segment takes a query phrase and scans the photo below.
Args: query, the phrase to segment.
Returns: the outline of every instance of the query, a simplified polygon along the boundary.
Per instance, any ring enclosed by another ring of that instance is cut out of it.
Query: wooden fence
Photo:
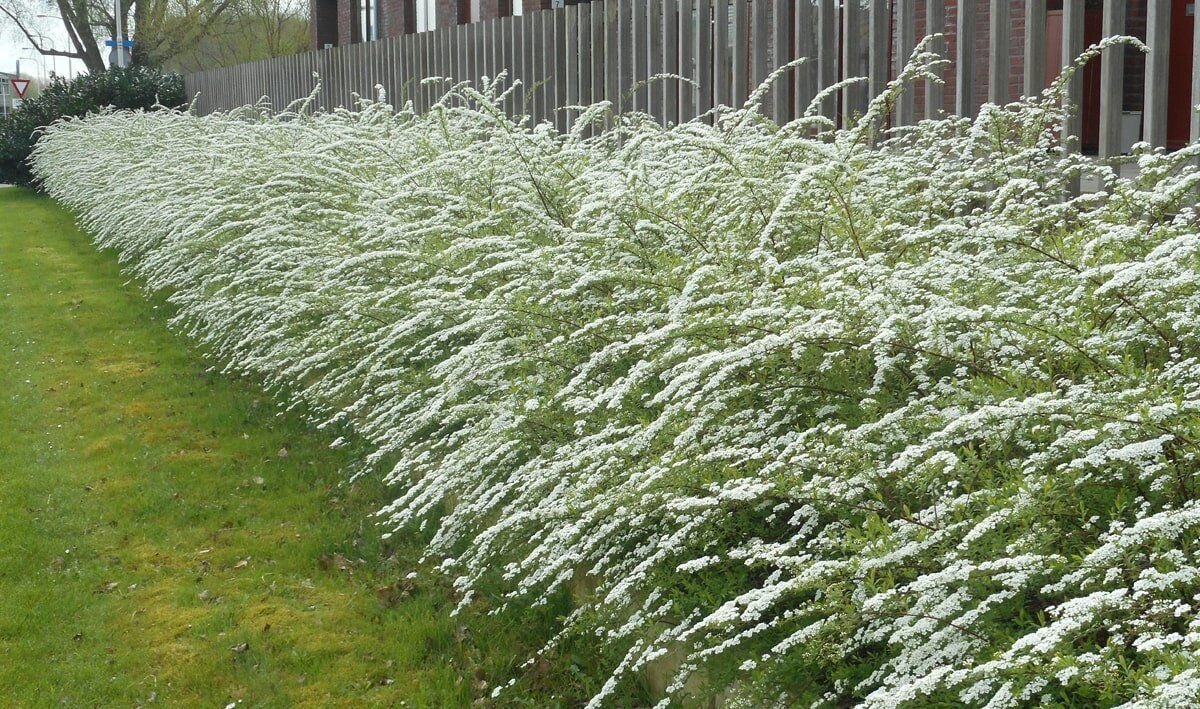
[[[321,84],[320,107],[350,106],[355,95],[372,97],[374,85],[382,85],[393,102],[411,99],[419,111],[427,108],[443,94],[446,84],[421,84],[422,77],[479,78],[505,70],[525,87],[505,108],[568,127],[572,114],[555,108],[610,100],[622,111],[644,111],[667,123],[688,120],[718,105],[739,105],[774,69],[803,56],[808,61],[786,73],[766,97],[764,112],[782,123],[801,114],[820,90],[848,77],[868,77],[868,82],[846,87],[823,102],[819,110],[835,120],[864,111],[867,101],[895,75],[917,43],[917,26],[978,41],[955,41],[942,85],[931,82],[905,93],[890,119],[898,126],[951,109],[959,115],[975,115],[982,99],[1004,103],[1018,93],[1032,94],[1043,89],[1047,66],[1060,67],[1084,51],[1084,0],[1063,0],[1061,51],[1046,45],[1046,0],[1026,0],[1018,6],[1025,22],[1013,23],[1011,0],[961,0],[949,26],[944,0],[776,0],[598,0],[561,9],[444,28],[192,74],[184,79],[200,113],[236,107],[269,96],[276,108],[309,94],[319,74]],[[1167,93],[1191,88],[1193,97],[1200,96],[1200,14],[1194,13],[1197,27],[1190,88],[1169,85],[1166,43],[1172,0],[1148,0],[1148,57],[1145,67],[1143,139],[1158,145],[1165,144]],[[1106,49],[1101,64],[1099,153],[1103,156],[1119,153],[1125,47]],[[1126,0],[1103,0],[1104,35],[1120,34],[1125,27]],[[1081,104],[1081,81],[1071,86],[1071,102]],[[1010,76],[1014,54],[1020,58],[1022,77]],[[1189,135],[1196,140],[1200,125],[1193,111]],[[686,76],[690,80],[649,78],[664,74]],[[976,49],[986,37],[987,59]],[[1023,27],[1022,37],[1012,37],[1012,26]],[[948,48],[944,38],[935,42],[935,50]],[[1068,130],[1079,135],[1078,119]],[[986,27],[977,25],[986,11]]]

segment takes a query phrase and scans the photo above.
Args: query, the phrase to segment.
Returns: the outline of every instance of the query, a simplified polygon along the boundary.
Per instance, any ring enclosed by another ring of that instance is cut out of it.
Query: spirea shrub
[[[178,74],[163,73],[143,66],[135,66],[127,68],[115,68],[108,71],[84,74],[69,80],[57,75],[37,95],[27,99],[8,116],[0,121],[0,183],[30,186],[32,179],[28,160],[42,128],[66,116],[81,116],[110,107],[121,109],[149,109],[159,106],[181,107],[185,104],[183,78]],[[111,166],[117,170],[119,164]]]
[[[572,588],[576,607],[545,653],[569,634],[587,634],[617,654],[592,705],[618,704],[645,673],[671,677],[663,703],[718,696],[728,705],[1011,706],[1038,704],[1178,706],[1200,703],[1200,501],[1200,234],[1197,227],[1200,146],[1168,154],[1136,146],[1137,178],[1059,148],[1059,83],[1039,99],[881,133],[877,128],[903,84],[920,76],[932,58],[923,54],[856,125],[838,131],[815,115],[778,127],[749,106],[666,129],[640,115],[613,117],[605,104],[581,109],[570,134],[506,118],[497,108],[501,83],[455,86],[425,115],[380,100],[329,113],[247,107],[221,114],[120,112],[57,123],[35,150],[35,171],[47,191],[73,210],[101,247],[110,247],[149,288],[170,293],[177,326],[207,346],[233,372],[249,374],[372,444],[362,471],[384,470],[398,496],[380,515],[390,534],[427,536],[429,556],[456,579],[465,605],[487,583],[510,604],[537,604]],[[1098,179],[1099,192],[1075,194],[1080,175]]]

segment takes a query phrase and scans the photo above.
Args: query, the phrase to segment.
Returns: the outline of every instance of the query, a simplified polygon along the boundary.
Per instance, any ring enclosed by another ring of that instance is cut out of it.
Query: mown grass
[[[169,704],[214,706],[241,700],[246,706],[353,705],[463,706],[485,697],[546,637],[561,606],[492,618],[479,613],[450,617],[453,599],[444,581],[405,579],[417,556],[417,546],[385,547],[367,520],[387,496],[377,483],[342,484],[353,453],[329,450],[332,434],[313,431],[249,383],[214,374],[203,357],[165,326],[169,306],[144,295],[122,275],[113,255],[95,252],[66,213],[49,200],[20,189],[0,190],[0,470],[0,703],[8,706]],[[542,704],[565,702],[587,688],[571,686],[579,665],[567,656],[540,677],[527,675],[513,701]]]

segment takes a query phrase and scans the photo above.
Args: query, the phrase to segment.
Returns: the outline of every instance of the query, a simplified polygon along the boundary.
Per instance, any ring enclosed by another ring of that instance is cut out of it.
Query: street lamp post
[[[18,77],[20,74],[20,63],[21,59],[25,59],[36,62],[40,68],[37,77],[41,83],[45,83],[45,73],[46,73],[44,61],[32,56],[23,56],[17,59],[17,69]],[[24,47],[21,49],[25,49],[36,52],[36,48],[30,47]]]
[[[122,23],[121,8],[121,0],[114,0],[115,13],[114,13],[116,30],[115,37],[115,44],[114,48],[117,66],[121,68],[125,68],[125,61],[124,38]]]

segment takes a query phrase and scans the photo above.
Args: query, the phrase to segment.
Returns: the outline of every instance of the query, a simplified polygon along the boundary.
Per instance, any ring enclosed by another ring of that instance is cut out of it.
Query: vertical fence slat
[[[896,12],[895,73],[897,77],[905,67],[915,47],[915,5],[913,0],[895,0]],[[894,116],[895,125],[911,125],[915,119],[915,100],[911,86],[907,86],[898,98]],[[970,6],[972,2],[963,2],[962,6]]]
[[[806,61],[799,67],[796,73],[794,100],[794,115],[801,118],[817,92],[816,83],[818,65],[813,34],[813,6],[811,2],[806,1],[796,3],[793,18],[793,34],[795,45],[794,53],[798,57],[805,57]]]
[[[676,30],[678,43],[677,50],[677,74],[693,81],[697,80],[695,59],[697,35],[700,30],[695,20],[696,0],[678,0],[674,3]],[[697,93],[695,84],[681,80],[678,84],[678,122],[683,123],[691,120],[696,116]]]
[[[649,75],[649,9],[647,5],[647,0],[641,0],[633,4],[632,19],[634,62],[634,82],[638,87],[633,93],[633,99],[634,111],[649,112],[649,86],[647,82]]]
[[[1009,82],[1011,70],[1010,25],[1010,0],[991,0],[989,20],[989,40],[988,101],[995,104],[1003,105],[1009,102]]]
[[[538,123],[551,119],[553,106],[553,76],[551,44],[553,40],[553,22],[550,16],[551,11],[538,11],[534,16],[538,28],[537,57],[537,82],[540,86],[538,93]]]
[[[770,9],[768,0],[753,0],[750,24],[751,38],[750,54],[751,58],[750,86],[751,92],[765,81],[769,72],[770,50],[768,41],[769,35],[769,13]]]
[[[566,14],[565,9],[550,13],[553,20],[553,37],[551,41],[551,46],[554,50],[551,55],[553,77],[554,117],[555,123],[560,131],[566,131],[568,115],[562,108],[567,104],[568,86],[569,81],[567,77],[570,68],[566,52]]]
[[[732,30],[733,43],[732,54],[732,106],[739,109],[746,101],[748,94],[748,84],[750,64],[749,47],[750,32],[748,0],[733,0],[734,8]]]
[[[888,10],[888,0],[870,0],[869,11],[869,35],[868,40],[869,48],[868,93],[872,99],[883,93],[888,81],[888,56],[890,16]]]
[[[596,58],[592,43],[591,4],[585,3],[579,5],[573,33],[576,38],[575,56],[573,57],[576,88],[573,102],[582,105],[591,105],[592,68]]]
[[[819,0],[817,7],[817,42],[818,90],[824,90],[837,83],[838,67],[837,5],[836,0]],[[821,104],[821,114],[832,120],[837,120],[837,95],[829,95]]]
[[[1082,52],[1085,39],[1084,26],[1085,0],[1063,0],[1061,66],[1065,67],[1071,65]],[[1063,100],[1064,104],[1071,108],[1064,122],[1061,140],[1065,150],[1069,152],[1077,152],[1080,148],[1080,140],[1082,120],[1080,110],[1082,99],[1082,72],[1076,72],[1067,85]],[[1078,194],[1080,190],[1079,178],[1075,177],[1067,187],[1067,191],[1072,195]]]
[[[1023,95],[1034,96],[1040,94],[1045,87],[1046,51],[1046,21],[1047,17],[1046,0],[1025,0],[1025,44],[1023,64],[1024,68],[1023,87]]]
[[[1104,50],[1101,59],[1100,114],[1099,154],[1101,158],[1115,156],[1120,150],[1120,132],[1123,86],[1124,58],[1125,52],[1124,45],[1117,45]],[[1125,33],[1126,17],[1126,0],[1107,0],[1104,5],[1102,35],[1108,37]]]
[[[1169,76],[1171,0],[1148,0],[1147,29],[1147,42],[1150,52],[1146,60],[1144,102],[1144,131],[1143,140],[1155,147],[1163,147],[1166,143]]]
[[[607,9],[608,2],[589,3],[587,13],[590,36],[590,51],[584,56],[590,58],[590,91],[585,98],[589,104],[599,102],[605,98],[604,85],[606,73],[605,68],[609,58],[607,54],[605,43],[605,29],[604,20]]]
[[[713,38],[715,59],[714,66],[715,79],[714,84],[714,105],[730,105],[733,101],[731,93],[732,67],[730,45],[730,0],[716,0],[713,4],[714,21],[713,28]]]
[[[605,0],[604,9],[605,54],[606,60],[604,87],[604,98],[611,103],[613,111],[619,111],[621,104],[620,98],[621,64],[620,18],[621,14],[620,6],[624,0]]]
[[[647,45],[647,64],[646,77],[649,82],[646,93],[647,103],[646,109],[649,114],[657,118],[660,123],[664,123],[663,106],[664,86],[661,80],[651,78],[663,72],[663,0],[645,0],[646,10]]]
[[[634,80],[634,0],[618,0],[617,27],[617,35],[620,71],[618,75],[617,92],[619,99],[620,112],[627,113],[635,109],[631,90]]]
[[[681,65],[680,28],[681,19],[680,12],[680,3],[676,0],[665,0],[663,19],[663,72],[675,76],[682,75]],[[691,87],[673,78],[664,80],[663,118],[667,125],[677,124],[682,121],[678,110],[681,92],[688,93]]]
[[[790,6],[787,0],[775,0],[771,10],[771,43],[773,55],[772,70],[777,69],[790,62],[794,57],[791,50],[789,32],[791,25]],[[770,92],[771,117],[780,125],[786,122],[789,105],[789,89],[796,71],[793,69],[787,73],[777,78]]]
[[[957,115],[969,118],[975,117],[978,106],[975,95],[975,52],[976,12],[975,3],[965,2],[958,5],[957,9],[955,62],[956,68],[955,95],[955,111]]]
[[[714,69],[717,65],[713,55],[713,4],[711,0],[696,0],[696,20],[697,36],[695,44],[695,55],[693,59],[693,73],[690,77],[700,83],[696,93],[697,101],[696,114],[705,113],[712,109],[714,104]]]
[[[559,14],[562,18],[558,24],[563,30],[563,35],[558,37],[559,55],[562,59],[562,99],[559,104],[560,116],[560,124],[564,130],[570,127],[574,112],[565,110],[566,106],[580,104],[579,67],[580,51],[578,6],[568,6]]]
[[[938,118],[944,111],[944,84],[933,80],[926,80],[925,85],[925,102],[923,114],[925,118]],[[946,21],[945,0],[927,0],[926,11],[926,22],[927,34],[944,34],[946,30]],[[944,36],[933,39],[930,46],[930,50],[944,57],[946,49],[946,41]],[[944,78],[944,70],[938,68],[937,73]]]
[[[869,69],[864,72],[861,62],[862,54],[862,28],[861,7],[858,0],[848,0],[842,4],[842,78],[847,79],[856,77],[869,76]],[[847,125],[854,116],[865,113],[867,104],[867,87],[859,83],[845,87],[842,92],[843,110],[843,121]]]
[[[536,85],[538,72],[535,63],[537,59],[536,44],[540,39],[535,22],[537,12],[521,17],[524,30],[523,45],[523,67],[525,86],[524,112],[531,121],[536,121],[536,108],[535,99],[537,94]]]
[[[1200,10],[1200,6],[1195,6],[1194,11],[1191,80],[1191,91],[1189,105],[1193,106],[1200,102]],[[1190,140],[1194,142],[1200,139],[1200,112],[1190,111]]]

